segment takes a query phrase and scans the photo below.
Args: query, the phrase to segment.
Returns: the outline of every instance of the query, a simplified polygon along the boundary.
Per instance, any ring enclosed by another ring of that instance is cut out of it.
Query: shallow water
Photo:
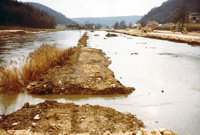
[[[88,103],[94,105],[98,104],[99,105],[111,107],[122,112],[136,114],[145,124],[147,129],[151,130],[157,128],[167,128],[184,135],[188,134],[197,135],[200,131],[199,124],[200,126],[200,84],[199,86],[200,78],[200,47],[193,47],[186,44],[139,37],[132,37],[121,34],[117,37],[111,37],[109,38],[105,37],[106,32],[99,31],[94,33],[88,33],[89,37],[88,44],[92,47],[101,49],[105,52],[112,62],[109,68],[114,71],[116,78],[123,84],[127,86],[133,86],[137,89],[132,94],[126,95],[102,96],[73,95],[69,96],[61,95],[51,95],[40,96],[34,95],[32,96],[25,93],[10,95],[0,95],[0,114],[8,114],[22,107],[25,102],[30,102],[30,104],[36,104],[48,100],[56,100],[60,102],[72,102],[78,104],[84,104]],[[53,36],[54,32],[46,41],[57,39],[56,43],[61,41],[55,37],[58,33]],[[94,34],[98,34],[101,36],[94,36]]]
[[[0,38],[0,65],[3,61],[16,60],[18,61],[18,57],[19,58],[27,57],[30,52],[32,52],[38,48],[43,44],[58,44],[58,46],[64,48],[68,48],[74,46],[76,46],[80,37],[84,32],[85,31],[58,31],[60,32],[55,32],[40,34],[33,35],[27,36],[18,37],[14,37]]]

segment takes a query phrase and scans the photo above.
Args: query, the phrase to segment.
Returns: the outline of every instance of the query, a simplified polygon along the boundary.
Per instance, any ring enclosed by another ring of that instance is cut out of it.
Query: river
[[[0,114],[8,114],[22,107],[25,102],[29,102],[31,104],[36,104],[48,100],[56,100],[60,102],[72,102],[78,104],[84,104],[88,103],[94,105],[98,104],[104,106],[111,107],[121,112],[136,114],[137,117],[143,121],[146,126],[146,129],[151,130],[158,128],[165,128],[170,129],[182,135],[187,135],[189,134],[196,135],[200,133],[200,84],[200,47],[196,47],[183,43],[178,43],[154,39],[150,39],[141,37],[134,37],[121,34],[118,34],[118,37],[104,37],[108,33],[100,30],[95,32],[89,32],[88,44],[90,47],[102,49],[113,63],[109,67],[115,74],[115,76],[123,85],[136,87],[136,89],[133,93],[128,95],[100,96],[76,95],[43,95],[45,96],[30,95],[23,93],[15,94],[11,95],[3,94],[0,95]],[[1,60],[17,59],[23,55],[27,56],[29,52],[37,48],[44,43],[57,43],[63,47],[75,46],[81,34],[77,31],[64,31],[38,35],[34,35],[20,38],[18,40],[8,39],[2,48],[10,48],[8,49],[1,49],[0,54]],[[93,36],[97,34],[100,36]]]

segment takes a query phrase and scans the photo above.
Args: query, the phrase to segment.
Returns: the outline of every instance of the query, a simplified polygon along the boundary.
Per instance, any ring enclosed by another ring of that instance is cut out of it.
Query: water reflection
[[[8,114],[21,108],[24,104],[24,103],[29,102],[29,104],[37,104],[43,102],[47,100],[56,100],[56,101],[65,103],[68,102],[76,102],[79,104],[84,104],[83,101],[90,101],[98,99],[101,101],[102,100],[108,101],[111,100],[117,100],[124,99],[128,97],[128,95],[30,95],[25,92],[17,94],[0,94],[0,109],[1,107],[0,115]]]
[[[34,98],[45,100],[56,100],[60,99],[76,101],[79,100],[86,100],[91,99],[102,98],[106,100],[109,99],[113,99],[113,100],[121,98],[125,98],[129,96],[127,95],[41,95],[43,96],[37,95],[32,95],[33,99]]]
[[[115,73],[115,77],[123,84],[127,86],[133,86],[137,89],[125,99],[127,100],[121,99],[117,104],[113,104],[112,107],[119,110],[135,114],[145,122],[146,128],[150,130],[161,127],[171,129],[180,134],[196,134],[200,133],[200,129],[195,126],[200,124],[200,115],[196,115],[200,113],[200,107],[195,105],[200,104],[200,47],[195,47],[185,44],[146,38],[126,36],[122,34],[118,34],[118,37],[107,38],[106,40],[102,40],[107,33],[105,32],[94,32],[96,33],[90,34],[89,45],[96,48],[101,49],[105,52],[112,62],[112,64],[108,67]],[[96,37],[93,35],[98,33],[101,36]],[[192,126],[188,121],[193,122]]]
[[[1,107],[0,111],[0,115],[1,115],[13,112],[15,109],[12,107],[16,105],[16,101],[18,97],[18,94],[0,94],[0,109]]]

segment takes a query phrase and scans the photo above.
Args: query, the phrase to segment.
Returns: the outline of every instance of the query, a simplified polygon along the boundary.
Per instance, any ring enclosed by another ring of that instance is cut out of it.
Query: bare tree
[[[182,23],[182,28],[185,22],[186,22],[186,18],[188,14],[188,10],[186,6],[184,5],[186,4],[183,4],[179,6],[179,7],[174,14],[174,16],[172,18],[172,22],[174,23],[178,23],[178,21],[181,25]]]

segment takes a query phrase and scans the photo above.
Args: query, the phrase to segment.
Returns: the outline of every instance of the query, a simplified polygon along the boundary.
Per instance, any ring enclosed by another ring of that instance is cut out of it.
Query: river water
[[[115,73],[115,77],[125,86],[132,86],[137,89],[130,95],[98,96],[76,95],[43,95],[45,96],[30,95],[23,93],[10,95],[4,94],[0,95],[0,114],[8,114],[22,107],[25,102],[29,102],[31,104],[36,104],[48,100],[56,100],[60,102],[72,102],[78,104],[84,104],[88,103],[94,105],[98,104],[104,106],[111,107],[121,112],[136,114],[138,118],[142,120],[146,126],[146,129],[151,130],[158,128],[168,128],[182,135],[189,135],[187,134],[198,135],[200,132],[200,84],[200,47],[194,47],[183,43],[179,43],[139,37],[134,37],[121,34],[118,34],[118,37],[104,37],[108,32],[100,31],[95,32],[89,32],[88,46],[95,48],[102,49],[113,63],[108,67]],[[18,43],[21,42],[20,37],[18,40],[8,39],[2,48],[9,48],[11,49],[2,49],[0,53],[0,57],[2,60],[15,59],[21,57],[22,53],[27,52],[26,55],[31,51],[37,48],[44,43],[58,43],[64,47],[75,46],[81,34],[77,31],[65,31],[63,32],[59,32],[23,37],[21,38],[26,40],[22,43]],[[99,34],[99,36],[94,36],[94,34]],[[10,48],[14,44],[14,48]]]

